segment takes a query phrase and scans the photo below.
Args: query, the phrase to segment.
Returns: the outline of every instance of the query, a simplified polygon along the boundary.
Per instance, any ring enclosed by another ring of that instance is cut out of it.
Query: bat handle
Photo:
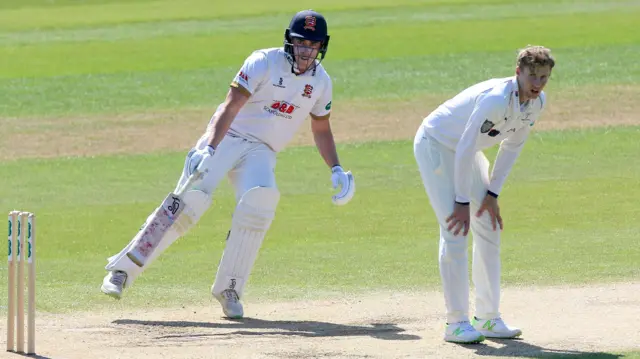
[[[195,181],[200,179],[204,177],[204,172],[200,171],[196,168],[194,171],[189,177],[185,183],[181,186],[176,194],[181,197],[184,192],[191,187],[191,186]]]

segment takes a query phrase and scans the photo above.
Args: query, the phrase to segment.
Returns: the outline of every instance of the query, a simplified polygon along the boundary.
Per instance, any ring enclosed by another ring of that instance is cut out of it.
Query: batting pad
[[[276,188],[262,187],[254,187],[246,192],[241,198],[233,215],[231,230],[228,235],[226,246],[221,259],[212,292],[219,293],[227,289],[234,289],[241,296],[253,266],[266,233],[272,223],[280,196],[279,192]]]
[[[184,200],[186,204],[182,214],[171,227],[181,236],[185,234],[198,222],[200,218],[207,210],[211,204],[211,200],[209,195],[199,190],[189,190],[184,195]]]
[[[137,233],[130,243],[118,254],[110,258],[108,263],[105,269],[110,271],[119,270],[125,271],[128,275],[126,285],[127,287],[131,286],[137,277],[163,252],[180,237],[187,233],[189,229],[193,227],[210,206],[211,202],[210,196],[203,192],[198,190],[189,190],[184,195],[185,208],[176,221],[169,227],[158,245],[146,260],[144,267],[140,268],[125,255],[134,244],[140,233]],[[147,219],[147,221],[151,220],[153,213]]]

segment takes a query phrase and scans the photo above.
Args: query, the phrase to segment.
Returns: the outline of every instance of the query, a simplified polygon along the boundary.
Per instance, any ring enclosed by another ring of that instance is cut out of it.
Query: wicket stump
[[[35,354],[35,233],[35,214],[30,212],[11,211],[8,217],[8,300],[7,327],[7,351],[29,354]],[[27,349],[25,353],[24,346],[24,289],[25,273],[24,269],[25,257],[25,236],[27,241],[26,252],[26,259],[28,267]],[[14,351],[14,336],[17,340]],[[17,328],[17,337],[15,332]]]

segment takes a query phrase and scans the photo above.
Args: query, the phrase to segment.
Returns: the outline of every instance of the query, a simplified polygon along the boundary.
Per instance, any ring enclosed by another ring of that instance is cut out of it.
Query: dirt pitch
[[[593,353],[640,349],[640,334],[637,329],[637,320],[640,316],[640,283],[617,283],[582,287],[505,288],[502,308],[505,320],[524,329],[520,340],[487,340],[482,344],[460,345],[443,342],[442,295],[438,292],[406,293],[399,292],[370,294],[366,296],[337,298],[332,300],[270,303],[254,303],[249,299],[245,307],[247,318],[235,321],[222,319],[218,305],[160,310],[155,309],[130,311],[123,302],[121,312],[64,314],[58,315],[39,314],[37,318],[38,358],[72,359],[97,358],[270,358],[431,358],[516,357],[536,358],[551,354],[566,354],[578,357]],[[616,354],[603,354],[599,358],[619,358]],[[17,358],[17,354],[5,354],[7,358]]]
[[[440,292],[412,292],[374,293],[364,296],[335,298],[331,300],[278,303],[255,303],[248,297],[245,305],[247,318],[239,321],[223,320],[218,305],[168,309],[129,309],[124,298],[119,312],[97,312],[54,315],[40,312],[37,318],[37,358],[195,358],[455,358],[478,357],[542,357],[549,354],[565,354],[578,357],[592,353],[640,350],[640,335],[637,329],[637,320],[640,316],[640,282],[567,287],[504,288],[502,310],[507,321],[522,328],[525,335],[519,340],[490,340],[478,345],[457,345],[442,342],[444,301]],[[0,158],[79,156],[122,153],[140,153],[163,150],[186,150],[200,134],[211,109],[194,109],[180,112],[129,114],[107,117],[4,119],[0,132]],[[590,90],[577,89],[550,97],[549,110],[536,126],[536,130],[626,125],[638,125],[640,87],[610,87]],[[338,142],[412,138],[420,121],[443,98],[425,98],[411,103],[379,103],[373,106],[364,103],[336,104],[333,125]],[[291,145],[312,144],[312,136],[303,129]],[[0,357],[19,358],[17,354],[0,352]],[[618,354],[603,354],[597,358],[618,358]],[[2,325],[0,334],[4,339],[6,327]],[[26,149],[17,145],[25,143],[33,144]]]

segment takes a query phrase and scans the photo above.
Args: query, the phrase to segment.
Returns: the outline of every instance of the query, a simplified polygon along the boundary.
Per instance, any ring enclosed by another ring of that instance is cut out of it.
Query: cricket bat
[[[157,247],[164,237],[167,230],[174,224],[181,214],[185,206],[183,199],[183,195],[186,190],[191,187],[194,181],[201,179],[204,173],[196,169],[192,175],[187,180],[176,192],[169,193],[164,200],[161,206],[158,207],[151,217],[140,230],[134,243],[130,250],[126,253],[127,257],[140,267],[143,267],[149,257]]]

